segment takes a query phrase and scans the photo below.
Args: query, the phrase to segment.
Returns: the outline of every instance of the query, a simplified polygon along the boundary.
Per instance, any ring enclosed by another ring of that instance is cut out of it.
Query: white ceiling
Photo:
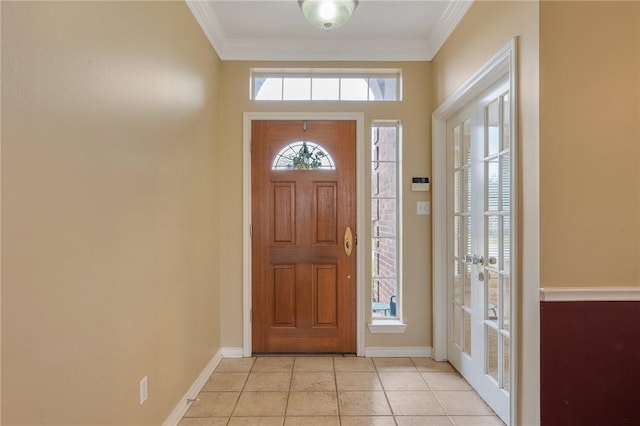
[[[431,60],[471,5],[472,0],[361,0],[350,21],[342,27],[332,31],[323,31],[312,26],[305,21],[296,0],[186,0],[189,7],[222,60],[327,60],[400,61]]]

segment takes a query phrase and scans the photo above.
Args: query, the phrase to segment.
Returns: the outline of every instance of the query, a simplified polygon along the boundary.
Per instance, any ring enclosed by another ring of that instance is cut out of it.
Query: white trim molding
[[[365,357],[431,357],[432,349],[431,347],[424,347],[421,346],[417,347],[365,347]]]
[[[219,30],[222,29],[216,14],[211,9],[208,2],[195,0],[185,0],[187,5],[209,41],[211,45],[221,58],[221,52],[225,51],[224,44],[225,38],[223,33]]]
[[[377,39],[374,44],[370,40],[348,39],[297,40],[281,38],[277,39],[231,38],[227,37],[216,13],[209,1],[185,0],[188,7],[221,60],[322,60],[329,61],[344,60],[377,61],[381,60],[381,52],[385,52],[384,61],[417,61],[432,60],[435,55],[472,5],[473,0],[455,1],[450,2],[443,14],[429,34],[426,40],[400,38],[390,39]]]
[[[434,321],[433,336],[434,360],[439,361],[447,360],[447,293],[446,289],[447,275],[447,210],[446,123],[449,118],[496,82],[500,76],[510,72],[510,88],[513,100],[517,99],[516,86],[517,79],[516,68],[516,41],[514,38],[437,108],[432,117],[433,142],[432,147],[432,168],[433,182],[432,186],[433,226],[433,317]],[[513,198],[513,217],[517,219],[517,186],[514,182],[512,190]],[[517,260],[517,241],[513,241],[514,256]],[[517,135],[517,121],[514,120],[514,135]],[[517,176],[516,164],[513,164],[513,176]],[[512,155],[517,158],[517,151],[514,146]],[[512,101],[512,109],[517,105],[517,101]],[[512,228],[517,230],[517,223],[513,222]],[[517,300],[514,287],[513,301]],[[513,270],[513,276],[517,277],[517,271]],[[517,262],[511,265],[515,269]]]
[[[252,339],[251,316],[252,302],[251,298],[252,286],[251,237],[250,233],[251,225],[251,121],[256,120],[349,120],[356,121],[356,235],[364,236],[367,225],[365,221],[365,166],[365,117],[363,112],[342,112],[330,113],[316,112],[244,112],[243,117],[243,346],[243,356],[248,357],[252,355]],[[365,244],[357,244],[356,249],[357,262],[356,297],[356,348],[358,356],[364,356],[365,312],[364,302],[365,270]]]
[[[163,426],[173,426],[179,423],[189,408],[191,404],[197,397],[200,392],[215,369],[223,358],[223,350],[221,349],[213,356],[184,395],[179,401],[171,413],[163,423]]]
[[[224,347],[220,349],[223,358],[243,358],[244,356],[244,348],[242,347]]]
[[[626,286],[622,287],[549,287],[540,289],[540,301],[551,302],[574,301],[640,301],[640,286]]]
[[[437,361],[448,360],[448,315],[447,274],[450,249],[447,237],[448,221],[447,186],[450,180],[447,167],[447,121],[465,106],[474,101],[501,78],[508,75],[511,98],[510,102],[512,126],[511,154],[512,180],[511,184],[512,204],[511,244],[513,261],[511,263],[512,288],[511,297],[512,321],[511,348],[511,386],[509,416],[509,424],[516,424],[519,394],[518,393],[520,329],[519,283],[515,281],[519,276],[519,242],[518,238],[520,226],[518,222],[519,214],[517,207],[519,202],[518,179],[519,174],[518,163],[519,154],[517,108],[518,104],[517,39],[515,38],[508,43],[468,80],[464,83],[432,113],[432,174],[433,178],[432,195],[433,215],[432,219],[433,265],[433,294],[432,298],[433,320],[433,358]]]
[[[368,326],[369,331],[372,333],[403,333],[406,331],[407,325],[398,320],[373,320]]]
[[[429,35],[427,42],[429,46],[428,52],[429,60],[432,60],[435,55],[445,42],[462,19],[472,5],[473,0],[467,1],[451,1],[443,14],[434,26]]]

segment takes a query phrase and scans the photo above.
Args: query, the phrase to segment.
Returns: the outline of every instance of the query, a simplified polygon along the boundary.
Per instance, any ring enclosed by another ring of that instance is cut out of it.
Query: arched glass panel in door
[[[326,149],[320,145],[316,143],[308,141],[296,141],[282,148],[275,157],[272,166],[272,170],[335,170],[335,164],[332,158]]]

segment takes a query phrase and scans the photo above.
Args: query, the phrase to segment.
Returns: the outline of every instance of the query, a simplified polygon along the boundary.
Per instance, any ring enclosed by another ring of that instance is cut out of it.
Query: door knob
[[[464,263],[472,265],[480,264],[484,264],[484,257],[480,255],[473,254],[468,254],[463,257],[463,259]]]
[[[344,234],[344,250],[346,255],[349,256],[351,255],[353,247],[353,235],[350,227],[347,227]]]

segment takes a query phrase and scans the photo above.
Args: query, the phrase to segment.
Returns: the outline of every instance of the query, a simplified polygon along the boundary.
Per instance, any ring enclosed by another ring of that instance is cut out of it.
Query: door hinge
[[[354,239],[354,245],[357,246],[358,244],[358,235],[356,232]]]
[[[249,235],[251,239],[252,237],[252,225],[250,223]]]
[[[253,312],[251,308],[250,313],[250,322],[252,322],[253,318]]]

